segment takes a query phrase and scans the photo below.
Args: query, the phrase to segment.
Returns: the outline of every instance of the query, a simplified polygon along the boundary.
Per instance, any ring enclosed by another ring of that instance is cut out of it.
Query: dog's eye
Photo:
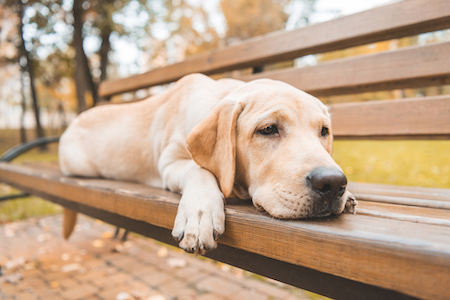
[[[321,132],[321,136],[325,137],[326,136],[329,134],[329,129],[326,127],[322,127]]]
[[[260,130],[258,130],[259,133],[263,135],[271,135],[276,134],[278,133],[278,129],[277,129],[276,125],[271,125],[269,126],[264,128]]]

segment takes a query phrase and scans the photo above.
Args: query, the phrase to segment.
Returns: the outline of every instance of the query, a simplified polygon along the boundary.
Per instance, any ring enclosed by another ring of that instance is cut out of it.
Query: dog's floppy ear
[[[220,188],[226,198],[231,194],[233,188],[235,176],[236,140],[236,127],[237,119],[243,109],[243,104],[225,100],[217,106],[203,121],[193,128],[186,140],[188,149],[194,161],[200,166],[208,170],[214,174],[219,182]]]

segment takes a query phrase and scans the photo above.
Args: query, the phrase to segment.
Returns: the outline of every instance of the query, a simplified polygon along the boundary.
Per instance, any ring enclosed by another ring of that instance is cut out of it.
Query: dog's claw
[[[177,237],[178,236],[173,236],[173,237],[176,242],[180,242],[184,237],[184,232],[183,232]]]
[[[220,238],[220,234],[216,231],[218,230],[215,230],[214,228],[213,233],[214,240],[218,240]]]

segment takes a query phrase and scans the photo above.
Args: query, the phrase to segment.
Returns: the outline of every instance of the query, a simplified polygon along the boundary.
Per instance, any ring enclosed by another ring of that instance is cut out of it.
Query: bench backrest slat
[[[198,72],[210,75],[216,73],[293,59],[305,55],[325,52],[396,38],[437,30],[448,28],[450,23],[450,7],[447,0],[409,0],[377,8],[319,24],[291,31],[278,32],[262,37],[252,39],[235,46],[203,53],[179,63],[123,79],[105,81],[100,85],[99,95],[103,97],[172,82],[188,74]]]
[[[246,81],[262,78],[269,78],[283,81],[316,96],[323,96],[358,93],[364,92],[417,87],[439,84],[450,83],[450,42],[445,42],[423,46],[414,46],[398,50],[334,60],[309,67],[284,69],[259,73],[243,77],[238,79]]]
[[[357,138],[374,139],[400,139],[404,138],[411,139],[415,138],[424,139],[450,139],[450,96],[438,96],[434,97],[378,101],[350,103],[330,105],[329,109],[332,116],[333,128],[333,134],[336,139],[353,139]]]

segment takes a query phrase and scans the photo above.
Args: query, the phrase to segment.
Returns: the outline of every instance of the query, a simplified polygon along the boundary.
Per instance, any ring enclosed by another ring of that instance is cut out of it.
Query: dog
[[[347,211],[354,212],[356,201],[347,188],[347,178],[331,156],[332,146],[332,132],[330,116],[326,107],[320,100],[284,82],[267,79],[245,82],[233,79],[214,80],[202,74],[191,74],[180,79],[164,92],[139,102],[95,107],[80,114],[70,125],[60,139],[59,152],[60,169],[65,176],[101,177],[110,179],[137,182],[182,194],[174,224],[172,235],[184,250],[203,254],[217,246],[217,240],[225,231],[224,198],[252,199],[254,206],[276,218],[291,219],[328,216],[342,213],[347,206]],[[74,212],[66,211],[66,218],[71,219],[65,227],[65,235],[69,236],[75,224]]]

